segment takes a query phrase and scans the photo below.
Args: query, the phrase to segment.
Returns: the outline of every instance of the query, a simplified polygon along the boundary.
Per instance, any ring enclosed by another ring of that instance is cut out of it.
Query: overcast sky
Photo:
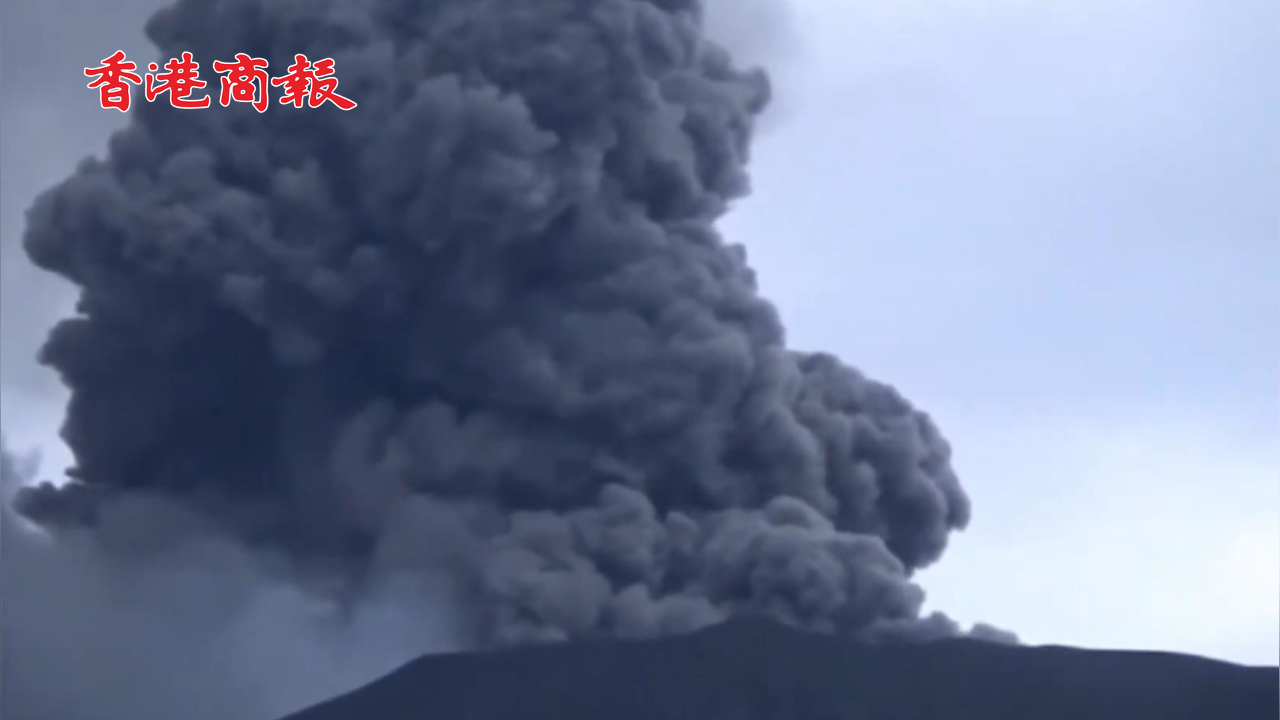
[[[748,247],[766,292],[783,310],[794,346],[831,351],[901,390],[940,422],[976,506],[974,524],[922,579],[935,606],[967,622],[983,620],[1017,631],[1025,641],[1189,651],[1246,662],[1280,661],[1280,154],[1280,4],[1267,0],[793,0],[787,18],[770,13],[718,14],[720,32],[753,55],[779,62],[780,106],[760,139],[754,161],[755,195],[736,208],[725,229]],[[159,0],[6,2],[0,29],[2,283],[1,424],[15,447],[42,447],[53,470],[67,461],[54,436],[63,400],[54,381],[30,360],[46,325],[72,305],[68,289],[30,269],[19,248],[23,210],[38,191],[68,173],[82,155],[98,150],[123,116],[100,108],[81,71],[121,47],[142,57],[141,23]]]

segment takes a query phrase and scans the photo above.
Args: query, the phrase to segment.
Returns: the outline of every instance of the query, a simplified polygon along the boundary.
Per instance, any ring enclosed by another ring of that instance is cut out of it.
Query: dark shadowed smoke
[[[191,50],[216,89],[208,64],[242,52],[268,58],[276,75],[298,54],[335,58],[340,92],[360,103],[356,110],[241,107],[186,112],[135,100],[132,124],[113,139],[105,161],[90,160],[33,206],[25,243],[32,260],[81,287],[80,316],[57,326],[42,354],[73,391],[64,434],[77,459],[76,483],[26,493],[23,512],[47,526],[89,523],[122,497],[157,496],[205,515],[248,543],[342,564],[355,583],[371,566],[452,567],[470,579],[482,642],[492,644],[601,635],[648,636],[691,629],[739,612],[765,612],[805,627],[870,636],[936,636],[957,632],[942,615],[920,620],[923,594],[909,576],[941,555],[949,533],[969,521],[969,504],[950,466],[948,445],[931,422],[894,391],[827,355],[789,351],[776,311],[759,296],[742,247],[725,243],[712,225],[749,186],[744,169],[753,122],[770,97],[765,75],[741,69],[704,38],[696,0],[184,0],[153,18],[148,32],[167,58]]]

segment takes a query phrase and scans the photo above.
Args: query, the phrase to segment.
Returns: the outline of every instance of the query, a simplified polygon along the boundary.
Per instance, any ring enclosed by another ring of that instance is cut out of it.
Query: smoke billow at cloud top
[[[342,0],[314,3],[261,0],[183,0],[152,18],[147,32],[167,58],[190,50],[203,65],[243,52],[269,59],[276,75],[299,53],[335,59],[340,92],[360,103],[356,110],[234,107],[187,112],[137,101],[104,160],[90,160],[36,202],[24,241],[31,259],[81,288],[80,315],[56,327],[42,353],[72,391],[64,434],[78,461],[74,483],[24,492],[16,507],[47,530],[42,543],[98,568],[211,567],[217,591],[262,599],[245,588],[284,587],[286,615],[301,613],[303,595],[325,598],[334,623],[353,621],[376,599],[403,615],[435,618],[417,638],[471,647],[605,635],[643,637],[688,630],[743,612],[765,612],[804,627],[871,637],[934,637],[959,631],[944,616],[920,617],[923,594],[910,575],[938,558],[971,509],[949,463],[950,448],[931,421],[896,392],[830,356],[789,351],[777,312],[758,292],[743,250],[720,236],[713,224],[748,188],[746,165],[753,126],[770,99],[769,81],[705,39],[696,0]]]

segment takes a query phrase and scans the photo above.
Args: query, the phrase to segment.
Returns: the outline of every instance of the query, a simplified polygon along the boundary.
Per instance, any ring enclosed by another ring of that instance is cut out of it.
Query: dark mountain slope
[[[586,642],[489,653],[425,657],[360,690],[289,717],[285,720],[754,720],[1061,720],[1276,720],[1280,715],[1280,674],[1275,667],[1244,667],[1192,656],[1158,653],[1095,651],[1058,647],[1012,647],[967,640],[950,640],[924,645],[864,646],[839,638],[801,634],[764,621],[737,621],[692,635],[652,642]]]

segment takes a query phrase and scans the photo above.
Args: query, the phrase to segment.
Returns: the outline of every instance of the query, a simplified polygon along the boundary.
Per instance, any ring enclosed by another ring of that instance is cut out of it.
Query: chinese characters
[[[145,78],[145,97],[148,102],[153,102],[157,96],[167,92],[170,96],[170,102],[175,107],[185,109],[209,107],[211,99],[208,95],[200,99],[193,99],[189,97],[196,89],[207,87],[207,82],[198,79],[199,74],[198,65],[193,59],[192,53],[184,51],[181,61],[175,58],[168,61],[165,65],[165,71],[157,74],[148,74]],[[148,69],[154,73],[158,70],[157,63],[151,63]]]
[[[271,77],[267,71],[269,64],[266,59],[252,57],[245,53],[237,53],[233,61],[212,61],[212,70],[220,76],[219,105],[228,107],[234,102],[250,104],[259,112],[265,112],[270,104],[270,87],[279,87],[283,91],[279,103],[301,107],[317,108],[329,102],[343,110],[352,110],[358,103],[336,92],[339,82],[335,76],[334,59],[326,58],[312,62],[304,54],[297,54],[283,76]],[[183,52],[180,58],[169,59],[162,68],[156,63],[150,63],[145,79],[137,74],[137,64],[127,60],[123,51],[118,51],[103,60],[100,66],[84,69],[85,75],[93,79],[86,87],[99,90],[101,108],[128,112],[131,101],[131,85],[143,85],[145,101],[154,102],[161,95],[168,95],[169,102],[174,108],[189,109],[209,108],[214,96],[191,97],[194,93],[210,84],[200,78],[199,64],[190,52]]]
[[[220,104],[225,107],[232,101],[252,104],[260,113],[265,112],[269,104],[269,85],[271,81],[266,70],[268,63],[266,59],[253,58],[244,53],[238,53],[234,62],[213,61],[212,66],[215,72],[223,75],[221,81]]]
[[[125,112],[130,108],[130,91],[128,83],[138,84],[142,82],[142,78],[136,74],[137,64],[125,60],[125,52],[119,51],[105,59],[101,67],[85,69],[85,76],[97,78],[88,84],[88,89],[99,89],[101,106],[105,109],[115,108]]]
[[[328,100],[344,110],[349,110],[356,107],[356,103],[347,98],[337,95],[335,91],[339,81],[334,76],[334,61],[330,59],[323,59],[312,65],[304,55],[297,54],[293,65],[288,68],[288,74],[271,80],[271,84],[283,86],[285,93],[280,103],[291,103],[300,108],[305,98],[310,108],[318,107]]]

